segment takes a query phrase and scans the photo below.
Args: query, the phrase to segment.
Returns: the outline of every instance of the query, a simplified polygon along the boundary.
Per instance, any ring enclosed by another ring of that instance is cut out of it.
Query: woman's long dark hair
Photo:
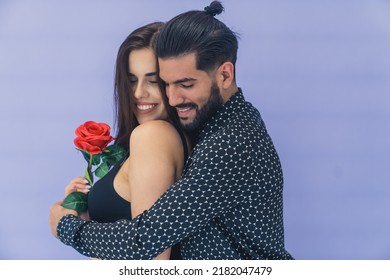
[[[129,66],[128,59],[131,51],[148,48],[153,50],[155,46],[158,33],[165,24],[161,22],[154,22],[141,27],[133,31],[125,40],[119,48],[116,63],[115,85],[114,100],[115,104],[116,126],[116,143],[129,150],[129,138],[131,133],[138,123],[134,115],[134,109],[135,107],[133,97],[132,88],[130,84],[129,73]],[[179,126],[178,118],[175,109],[170,106],[165,92],[165,88],[158,77],[160,90],[162,95],[162,99],[168,113],[170,121],[177,127]]]

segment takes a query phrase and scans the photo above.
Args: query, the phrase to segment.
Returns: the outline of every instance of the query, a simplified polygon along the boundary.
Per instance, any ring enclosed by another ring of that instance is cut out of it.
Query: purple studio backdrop
[[[330,0],[324,1],[302,0],[296,1],[278,0],[242,1],[224,0],[225,12],[217,17],[241,35],[237,67],[237,80],[247,99],[259,109],[280,156],[285,176],[284,211],[286,248],[298,259],[390,259],[390,9],[390,2],[386,0]],[[87,259],[51,236],[48,224],[49,207],[63,196],[64,188],[72,178],[83,174],[86,162],[73,146],[74,129],[88,119],[113,124],[113,81],[116,52],[127,35],[137,27],[155,20],[166,21],[177,14],[192,9],[200,9],[208,5],[209,1],[47,1],[1,0],[0,5],[0,154],[1,190],[0,259]]]

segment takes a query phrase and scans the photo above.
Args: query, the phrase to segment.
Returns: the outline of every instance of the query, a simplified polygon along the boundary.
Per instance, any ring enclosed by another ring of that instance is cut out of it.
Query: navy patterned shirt
[[[286,250],[284,244],[283,209],[283,179],[280,161],[259,113],[250,103],[245,101],[243,94],[239,91],[230,98],[223,106],[205,125],[200,132],[197,143],[186,164],[182,177],[148,210],[131,220],[121,220],[114,223],[99,223],[92,221],[84,221],[72,215],[67,215],[60,220],[57,230],[57,234],[62,242],[73,247],[83,255],[105,259],[151,259],[178,242],[181,244],[181,252],[183,259],[293,259]]]

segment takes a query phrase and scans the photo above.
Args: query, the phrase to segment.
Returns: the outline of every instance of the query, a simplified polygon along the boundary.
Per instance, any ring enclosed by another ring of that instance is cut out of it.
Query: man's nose
[[[170,105],[174,107],[175,106],[179,104],[183,103],[184,99],[181,93],[180,94],[180,90],[173,86],[170,86],[166,87],[166,92],[169,102]]]

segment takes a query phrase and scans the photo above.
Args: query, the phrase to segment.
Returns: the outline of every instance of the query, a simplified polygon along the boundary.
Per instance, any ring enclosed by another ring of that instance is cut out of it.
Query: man
[[[283,178],[279,159],[259,113],[250,103],[246,102],[235,81],[235,66],[238,44],[235,34],[214,16],[224,9],[218,1],[214,1],[205,11],[191,11],[180,15],[169,21],[159,35],[156,51],[160,67],[160,76],[165,83],[170,105],[176,107],[183,128],[197,135],[196,143],[182,176],[150,209],[132,220],[123,220],[110,224],[83,221],[57,204],[52,207],[50,219],[53,234],[58,236],[62,242],[73,247],[84,255],[104,259],[151,259],[180,241],[182,258],[187,259],[292,259],[291,255],[285,250],[282,207]]]

